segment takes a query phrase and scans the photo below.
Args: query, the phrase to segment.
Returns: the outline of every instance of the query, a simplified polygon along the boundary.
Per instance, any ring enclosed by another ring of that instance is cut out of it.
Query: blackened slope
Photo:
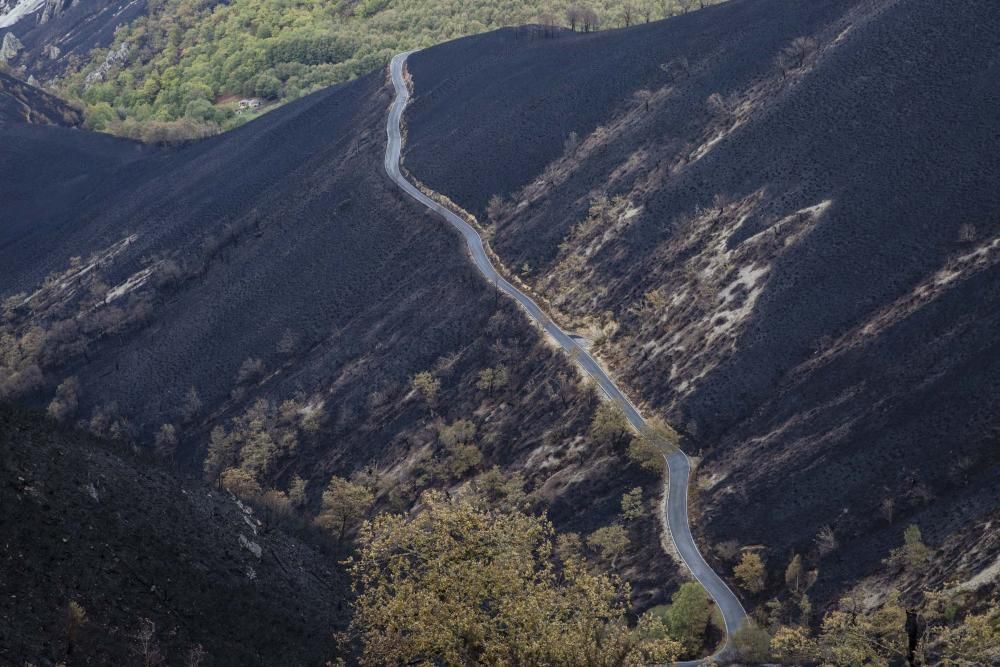
[[[410,59],[409,68],[417,85],[407,122],[409,134],[405,160],[409,169],[477,215],[483,212],[491,195],[509,196],[535,179],[548,163],[560,155],[571,131],[583,138],[625,106],[635,91],[663,86],[668,77],[660,66],[683,57],[694,67],[709,67],[713,80],[702,97],[699,90],[691,92],[700,105],[708,94],[736,88],[770,68],[770,58],[796,36],[810,33],[841,13],[846,3],[836,0],[810,2],[736,0],[665,21],[589,35],[561,33],[550,39],[539,38],[529,31],[510,29],[461,39],[418,52]],[[537,236],[533,242],[546,253],[559,242]],[[455,169],[454,164],[470,164],[468,169]]]
[[[619,327],[607,354],[645,400],[660,407],[707,449],[703,528],[711,539],[767,544],[777,571],[792,549],[807,553],[821,570],[823,600],[833,598],[844,582],[876,567],[910,521],[920,524],[933,544],[999,501],[989,483],[996,467],[998,352],[1000,196],[993,185],[1000,176],[996,107],[1000,6],[986,1],[946,7],[931,1],[802,3],[766,1],[729,3],[703,13],[622,33],[523,44],[493,34],[476,56],[474,39],[430,50],[412,60],[416,95],[409,120],[408,168],[431,186],[479,213],[493,192],[514,197],[497,224],[494,246],[510,267],[528,263],[542,288],[572,317],[609,311]],[[614,112],[595,122],[585,104],[558,88],[561,75],[598,100],[616,90],[651,89],[650,104],[621,97]],[[576,235],[592,197],[603,192],[625,198],[627,206],[597,230]],[[774,63],[781,49],[801,34],[815,37],[819,49],[804,67],[783,76]],[[560,155],[567,131],[579,131],[584,148],[536,183],[545,162]],[[811,538],[828,523],[841,544],[834,556],[818,558]],[[655,68],[684,55],[691,74],[675,78]],[[635,66],[615,52],[629,44],[645,55]],[[892,524],[876,511],[887,497],[896,504]],[[706,99],[717,91],[728,108],[720,115]],[[471,124],[464,142],[440,139]],[[607,131],[585,134],[599,122]]]
[[[0,140],[3,146],[0,156],[0,259],[7,270],[0,276],[0,289],[13,290],[19,286],[33,284],[46,270],[44,260],[64,236],[77,230],[81,214],[89,206],[96,206],[101,200],[101,189],[119,187],[120,181],[113,176],[119,169],[152,152],[150,148],[125,140],[62,127],[17,124],[0,125]]]
[[[43,142],[55,149],[72,135],[82,154],[100,144],[109,156],[104,173],[60,176],[72,195],[58,202],[34,178],[25,183],[13,160],[2,169],[23,191],[21,204],[33,234],[12,236],[0,249],[0,263],[16,268],[0,274],[2,296],[22,291],[30,295],[51,271],[64,271],[73,255],[84,259],[134,234],[133,242],[97,268],[99,297],[149,266],[170,258],[182,269],[180,278],[161,288],[152,279],[128,295],[78,311],[72,300],[86,289],[53,287],[72,302],[56,316],[61,332],[79,333],[73,322],[145,307],[147,318],[109,334],[103,321],[85,335],[86,347],[66,363],[41,361],[45,385],[22,399],[44,408],[61,379],[76,374],[81,382],[80,407],[72,417],[88,423],[99,410],[112,407],[148,442],[164,422],[179,425],[181,459],[199,467],[211,429],[241,414],[258,399],[306,401],[321,413],[319,432],[300,438],[297,451],[277,461],[262,483],[285,489],[293,473],[308,479],[313,513],[332,474],[347,475],[373,464],[397,481],[381,500],[396,509],[421,490],[414,478],[429,466],[424,455],[441,455],[436,421],[476,420],[483,466],[525,473],[529,490],[538,489],[557,525],[587,533],[614,520],[623,492],[644,482],[652,493],[655,479],[632,466],[623,472],[624,451],[588,444],[588,457],[577,455],[598,400],[583,388],[565,359],[543,342],[512,303],[499,299],[466,261],[459,240],[401,195],[383,173],[385,113],[392,98],[383,71],[292,103],[233,132],[178,149],[146,150],[126,164],[116,160],[136,145],[84,132],[19,134],[27,146]],[[673,572],[654,539],[635,539],[637,550],[624,559],[640,607],[665,601]],[[432,410],[410,389],[412,376],[431,369],[442,383]],[[480,370],[504,366],[510,379],[506,387],[489,393],[476,386]],[[236,378],[245,359],[260,358],[265,374],[239,384]],[[204,405],[194,420],[182,416],[185,395],[195,386]],[[13,308],[23,323],[45,309],[41,299]],[[651,518],[633,525],[633,531],[655,534],[655,522]],[[294,350],[278,351],[286,332],[293,334]]]
[[[66,608],[71,599],[84,607],[87,615],[71,659],[72,664],[132,664],[143,619],[153,620],[162,653],[173,664],[181,664],[189,648],[201,643],[213,665],[317,665],[337,655],[331,634],[349,621],[347,576],[337,570],[335,555],[321,553],[278,530],[264,530],[227,495],[196,483],[186,483],[82,434],[54,427],[36,416],[0,406],[0,561],[0,661],[11,664],[59,662],[66,659]]]
[[[4,32],[13,32],[25,46],[11,63],[43,81],[63,76],[71,62],[88,59],[93,49],[110,47],[113,42],[116,29],[144,15],[147,10],[146,0],[89,0],[85,2],[74,2],[70,0],[48,0],[41,10],[0,31],[0,39]]]
[[[0,123],[22,123],[56,125],[71,127],[79,126],[82,121],[81,113],[58,98],[40,89],[0,72]]]

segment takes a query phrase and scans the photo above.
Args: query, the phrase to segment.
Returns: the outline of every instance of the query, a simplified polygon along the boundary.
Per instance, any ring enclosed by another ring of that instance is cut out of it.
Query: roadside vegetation
[[[231,128],[276,105],[290,101],[323,87],[350,80],[384,65],[395,53],[505,26],[536,23],[548,27],[541,35],[554,36],[556,26],[583,31],[620,27],[686,12],[712,2],[685,0],[637,0],[630,2],[547,0],[540,2],[459,2],[455,0],[343,0],[326,3],[309,0],[238,0],[220,4],[191,0],[157,0],[149,3],[149,12],[119,32],[110,48],[97,50],[62,82],[63,93],[83,103],[88,127],[150,141],[171,141],[194,138]],[[239,110],[239,98],[259,98],[262,107]]]

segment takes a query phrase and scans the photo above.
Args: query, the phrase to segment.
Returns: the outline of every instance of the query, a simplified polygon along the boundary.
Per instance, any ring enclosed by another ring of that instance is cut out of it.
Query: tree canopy
[[[362,643],[363,665],[430,664],[458,665],[471,664],[634,665],[673,661],[679,653],[680,645],[648,626],[663,624],[657,619],[645,617],[640,628],[633,629],[625,622],[630,588],[618,578],[592,572],[577,555],[556,555],[554,530],[547,518],[490,509],[473,498],[451,499],[438,492],[425,492],[418,512],[408,515],[382,515],[364,525],[359,534],[358,554],[350,567],[358,596],[352,630]]]

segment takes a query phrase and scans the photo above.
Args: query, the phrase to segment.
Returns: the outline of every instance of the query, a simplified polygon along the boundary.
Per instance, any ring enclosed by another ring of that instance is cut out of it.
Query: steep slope
[[[123,449],[110,447],[82,434],[55,427],[34,415],[0,406],[0,508],[0,528],[4,536],[0,548],[0,660],[6,664],[65,662],[68,646],[67,606],[71,601],[83,607],[87,616],[72,642],[70,664],[143,664],[140,632],[154,626],[153,640],[170,664],[184,664],[188,652],[199,644],[207,655],[205,664],[318,664],[337,655],[331,632],[346,626],[349,588],[345,575],[336,569],[336,554],[323,552],[262,523],[227,494],[194,482],[182,482]]]
[[[146,2],[142,0],[89,0],[85,2],[74,2],[70,0],[4,0],[0,5],[0,39],[18,45],[6,59],[9,65],[38,80],[46,82],[61,76],[77,62],[91,57],[94,49],[105,49],[111,45],[118,29],[128,24],[146,12]],[[124,61],[113,56],[103,61],[119,65]]]
[[[58,125],[71,127],[80,126],[83,114],[63,101],[35,87],[0,72],[0,123],[28,123]]]
[[[416,54],[410,60],[415,96],[408,118],[408,171],[492,225],[493,248],[571,324],[594,333],[600,354],[634,389],[634,396],[684,429],[688,451],[705,453],[698,480],[698,531],[721,555],[733,556],[728,542],[761,546],[775,583],[793,551],[804,553],[821,575],[812,595],[829,602],[853,580],[878,568],[909,522],[919,524],[932,546],[960,533],[997,506],[997,322],[1000,203],[996,102],[1000,9],[991,2],[946,6],[923,0],[806,3],[738,0],[691,15],[625,31],[526,42],[510,31],[462,40]],[[832,553],[813,538],[828,525],[838,545]],[[985,534],[978,528],[969,532],[969,548]]]
[[[5,298],[0,334],[0,395],[29,403],[106,436],[149,444],[164,428],[177,430],[176,459],[200,469],[214,429],[264,423],[275,427],[227,464],[251,470],[265,488],[288,489],[295,474],[309,481],[309,514],[315,514],[331,475],[374,477],[381,508],[407,509],[427,486],[456,487],[497,465],[506,474],[522,473],[533,507],[547,510],[561,529],[588,533],[616,519],[623,492],[641,486],[650,504],[658,491],[658,477],[627,463],[622,438],[592,443],[587,431],[599,401],[563,357],[533,330],[516,306],[494,292],[466,261],[457,238],[398,193],[382,170],[385,116],[392,95],[383,71],[290,104],[231,133],[179,148],[154,149],[88,132],[25,126],[0,128],[0,141],[17,149],[0,153],[0,197],[14,192],[15,224],[0,226],[0,292]],[[664,600],[677,574],[659,549],[655,516],[649,513],[631,526],[633,546],[619,567],[636,584],[635,595],[641,606]],[[480,459],[451,473],[443,429],[464,419],[471,422]],[[436,383],[428,399],[411,381],[425,370]],[[481,373],[496,369],[502,381],[482,382]],[[54,165],[36,158],[52,154]]]

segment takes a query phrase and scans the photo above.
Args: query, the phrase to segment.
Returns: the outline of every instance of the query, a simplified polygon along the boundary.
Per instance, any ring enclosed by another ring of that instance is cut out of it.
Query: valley
[[[950,665],[1000,661],[997,602],[998,345],[1000,222],[998,127],[1000,10],[987,0],[946,7],[931,0],[738,0],[644,10],[637,6],[590,5],[451,9],[406,35],[391,22],[430,4],[344,3],[286,8],[240,0],[230,6],[44,3],[13,24],[0,77],[0,597],[0,662],[43,664],[581,664]],[[228,84],[197,70],[222,52],[246,54],[296,36],[303,16],[322,16],[309,37],[329,46],[330,33],[367,41],[334,67],[289,50],[297,75],[260,61]],[[274,75],[282,87],[259,108],[203,123],[169,99],[139,112],[134,94],[170,62],[176,85],[205,99],[254,94],[247,82]],[[255,30],[240,46],[225,42],[230,20]]]

